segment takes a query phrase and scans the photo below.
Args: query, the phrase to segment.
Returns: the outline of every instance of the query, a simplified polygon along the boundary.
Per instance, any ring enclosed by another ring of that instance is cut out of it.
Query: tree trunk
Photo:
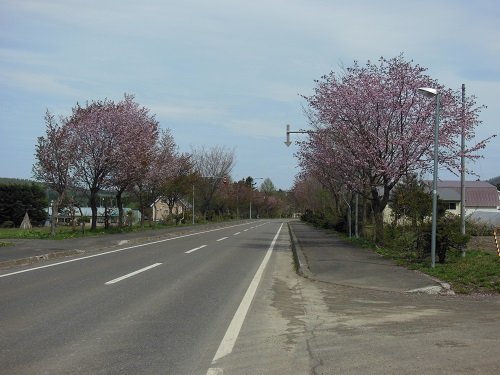
[[[95,231],[97,227],[97,194],[99,190],[97,189],[91,189],[90,192],[90,204],[92,213],[91,224],[91,231]]]
[[[58,192],[58,197],[53,201],[52,208],[51,229],[51,236],[55,236],[56,234],[56,229],[58,218],[58,213],[59,207],[64,198],[65,191],[61,192]]]
[[[375,241],[376,243],[380,243],[383,241],[384,237],[384,229],[383,216],[383,212],[377,209],[373,211],[374,216],[375,232]]]
[[[372,204],[375,226],[375,242],[379,243],[383,242],[384,236],[384,219],[383,212],[386,206],[389,199],[390,189],[388,186],[384,186],[384,192],[382,196],[378,196],[378,192],[376,189],[372,189],[372,198],[373,196]]]
[[[56,234],[56,228],[58,217],[58,212],[59,206],[58,202],[59,198],[57,198],[52,204],[52,208],[51,227],[51,236],[53,236],[53,238]]]

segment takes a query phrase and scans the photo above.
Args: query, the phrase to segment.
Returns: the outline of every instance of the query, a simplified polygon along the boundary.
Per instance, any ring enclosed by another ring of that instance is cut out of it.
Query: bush
[[[336,215],[332,213],[328,213],[326,214],[322,212],[315,214],[310,210],[306,210],[304,214],[301,216],[301,220],[312,224],[316,227],[324,229],[332,229],[338,231],[347,231],[347,224],[345,218]]]
[[[492,234],[494,228],[493,225],[476,220],[471,219],[467,219],[466,222],[466,232],[472,236],[488,236]]]

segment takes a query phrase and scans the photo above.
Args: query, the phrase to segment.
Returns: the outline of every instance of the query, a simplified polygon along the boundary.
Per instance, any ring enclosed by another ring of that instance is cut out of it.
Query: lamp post
[[[440,95],[437,89],[431,88],[418,88],[419,92],[425,96],[431,98],[435,98],[436,106],[435,113],[434,136],[434,162],[433,175],[432,208],[432,224],[431,247],[431,267],[434,268],[435,266],[436,241],[437,229],[437,190],[438,168],[438,150],[439,130],[439,113]]]

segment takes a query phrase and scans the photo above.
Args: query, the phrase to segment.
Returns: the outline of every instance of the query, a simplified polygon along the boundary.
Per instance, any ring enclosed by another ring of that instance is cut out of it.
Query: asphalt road
[[[96,253],[90,256],[44,263],[30,268],[18,268],[2,271],[0,275],[0,365],[2,374],[64,374],[77,373],[100,374],[205,374],[213,366],[212,362],[246,292],[268,256],[281,225],[279,221],[260,221],[209,230],[138,246],[124,247],[112,252]]]

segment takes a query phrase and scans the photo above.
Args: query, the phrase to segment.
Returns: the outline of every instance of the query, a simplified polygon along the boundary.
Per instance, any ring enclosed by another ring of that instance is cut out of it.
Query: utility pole
[[[195,186],[193,183],[192,188],[192,195],[192,223],[194,226],[195,222]]]
[[[464,133],[465,125],[465,84],[462,84],[462,110],[461,133],[461,178],[460,182],[461,190],[460,196],[461,196],[460,210],[461,224],[461,231],[462,235],[465,235],[465,159],[464,155],[465,145],[465,137]],[[462,247],[462,257],[465,257],[466,249],[465,244]]]

